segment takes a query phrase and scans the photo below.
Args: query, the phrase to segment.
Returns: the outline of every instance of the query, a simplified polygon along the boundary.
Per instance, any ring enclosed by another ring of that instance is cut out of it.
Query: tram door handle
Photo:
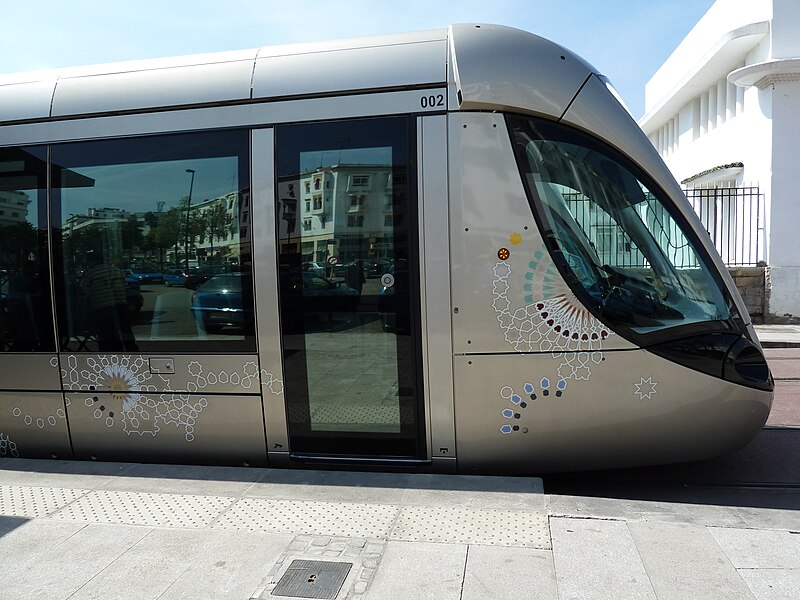
[[[150,372],[154,374],[175,374],[174,360],[171,358],[149,358],[149,364]]]

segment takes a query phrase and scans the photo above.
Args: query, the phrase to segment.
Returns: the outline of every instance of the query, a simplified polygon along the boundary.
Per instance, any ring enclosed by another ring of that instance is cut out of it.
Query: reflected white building
[[[26,193],[18,191],[0,191],[0,227],[4,227],[24,223],[28,221],[28,207],[32,200]]]
[[[407,184],[404,174],[395,174],[388,165],[349,164],[323,167],[279,183],[279,195],[281,207],[281,228],[282,252],[300,253],[303,261],[324,263],[333,256],[341,263],[358,259],[394,257],[391,245],[395,227],[402,227],[407,216],[398,210],[393,199],[398,198],[398,206],[406,204],[399,194],[403,194]]]

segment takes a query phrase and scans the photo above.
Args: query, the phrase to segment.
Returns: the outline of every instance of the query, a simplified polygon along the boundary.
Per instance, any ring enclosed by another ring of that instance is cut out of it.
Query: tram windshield
[[[636,169],[619,154],[586,135],[554,123],[520,117],[508,117],[517,156],[534,209],[540,219],[544,235],[570,285],[589,303],[598,315],[611,324],[628,328],[637,334],[645,334],[673,327],[702,323],[725,327],[722,322],[729,322],[731,310],[705,257],[698,249],[699,244],[686,231],[660,192],[635,175]]]

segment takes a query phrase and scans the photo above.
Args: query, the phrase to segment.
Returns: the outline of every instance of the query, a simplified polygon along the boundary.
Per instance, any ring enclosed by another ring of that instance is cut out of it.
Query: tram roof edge
[[[457,24],[445,29],[307,43],[267,46],[256,49],[141,60],[56,69],[38,72],[0,75],[0,123],[206,104],[319,95],[452,84],[459,91],[459,109],[512,110],[560,118],[590,73],[597,71],[576,55],[539,36],[511,27],[486,24]]]

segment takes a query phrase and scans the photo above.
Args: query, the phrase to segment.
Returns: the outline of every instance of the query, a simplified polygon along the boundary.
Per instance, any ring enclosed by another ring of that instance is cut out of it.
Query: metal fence
[[[765,259],[765,205],[764,196],[756,185],[751,187],[691,188],[684,189],[687,198],[702,222],[724,262],[729,266],[755,266]]]

